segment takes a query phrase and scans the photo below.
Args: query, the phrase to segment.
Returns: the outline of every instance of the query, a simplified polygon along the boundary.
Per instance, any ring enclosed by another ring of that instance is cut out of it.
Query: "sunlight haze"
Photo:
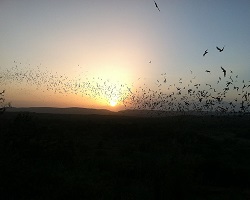
[[[46,72],[46,76],[57,76],[65,81],[63,77],[73,80],[71,84],[83,88],[82,82],[89,82],[93,87],[98,84],[105,90],[113,91],[113,93],[101,93],[95,90],[95,96],[85,95],[83,90],[77,93],[67,93],[66,89],[59,92],[54,89],[47,90],[46,85],[20,83],[13,80],[1,83],[1,88],[6,89],[5,101],[10,101],[13,106],[22,107],[28,106],[85,107],[116,109],[124,109],[122,102],[128,94],[134,93],[141,86],[157,89],[157,80],[166,78],[169,84],[178,82],[180,78],[187,82],[191,78],[197,75],[197,80],[208,83],[212,82],[216,84],[219,75],[223,76],[220,66],[232,71],[242,79],[249,80],[250,72],[250,28],[249,24],[250,14],[250,1],[246,0],[235,1],[231,0],[211,0],[207,1],[193,0],[157,0],[160,11],[154,6],[154,1],[148,0],[116,0],[93,0],[89,1],[81,0],[65,1],[57,0],[53,1],[45,0],[41,1],[21,0],[2,0],[0,4],[0,71],[17,70],[21,73],[30,70]],[[223,52],[217,51],[216,46],[225,48]],[[207,48],[209,54],[202,55]],[[206,73],[207,68],[212,72],[210,74]]]

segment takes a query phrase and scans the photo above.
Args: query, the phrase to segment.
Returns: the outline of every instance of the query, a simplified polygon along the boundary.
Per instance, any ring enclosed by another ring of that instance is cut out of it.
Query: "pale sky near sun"
[[[202,80],[217,78],[217,74],[221,72],[220,66],[232,70],[243,79],[250,79],[250,0],[156,0],[161,12],[156,9],[153,0],[73,0],[69,1],[63,0],[0,0],[0,70],[13,68],[18,62],[18,67],[27,67],[34,68],[39,65],[47,70],[74,77],[81,73],[86,77],[102,77],[130,85],[140,78],[146,82],[153,82],[159,78],[161,73],[166,73],[169,81],[183,77],[188,76],[191,70]],[[40,93],[33,88],[27,91],[25,96],[21,95],[25,88],[15,88],[9,89],[9,98],[15,106],[56,106],[60,107],[81,106],[95,106],[79,97],[67,97],[63,98],[58,95],[51,95],[48,101],[48,95]],[[220,53],[216,50],[216,46],[223,47],[225,44],[225,50]],[[211,70],[211,76],[207,79],[206,69]],[[209,53],[204,57],[202,55],[207,48]]]

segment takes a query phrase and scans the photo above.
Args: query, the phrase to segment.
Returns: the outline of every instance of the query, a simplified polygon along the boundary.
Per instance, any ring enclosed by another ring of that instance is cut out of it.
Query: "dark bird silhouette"
[[[156,7],[160,12],[160,10],[156,2],[154,1]]]
[[[206,50],[205,51],[203,54],[204,57],[208,52],[208,49]]]
[[[127,88],[131,94],[133,94],[131,90],[131,88],[127,87]]]
[[[219,52],[222,52],[222,50],[223,52],[225,45],[222,49],[217,46],[216,47]]]
[[[226,71],[222,66],[221,68],[224,74],[224,77],[226,77]]]
[[[211,73],[211,71],[209,70],[207,70],[204,72]]]

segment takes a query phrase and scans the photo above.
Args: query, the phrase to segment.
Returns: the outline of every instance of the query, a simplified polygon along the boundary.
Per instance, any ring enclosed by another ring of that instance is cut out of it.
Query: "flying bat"
[[[206,50],[205,51],[203,55],[204,56],[208,53],[208,49]]]
[[[160,10],[156,2],[154,1],[156,7],[160,12]]]
[[[225,45],[222,49],[216,46],[217,50],[220,52],[222,52],[222,50],[223,52]]]
[[[224,74],[224,77],[226,77],[226,71],[222,66],[221,68]]]

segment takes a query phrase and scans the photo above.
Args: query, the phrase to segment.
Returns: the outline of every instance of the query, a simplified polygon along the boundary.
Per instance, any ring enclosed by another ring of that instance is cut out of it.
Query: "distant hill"
[[[183,112],[175,111],[170,111],[150,110],[130,110],[130,109],[118,111],[119,112],[114,112],[109,110],[103,109],[82,108],[76,107],[63,108],[49,107],[22,107],[20,108],[13,107],[6,109],[6,112],[28,112],[37,113],[58,114],[70,114],[91,115],[115,115],[124,116],[145,117],[160,117],[169,116],[188,115],[216,115],[216,113],[214,112],[199,112],[193,111],[185,112],[185,115]],[[220,113],[220,115],[223,115],[223,113]],[[225,116],[227,114],[225,113],[224,113]],[[249,113],[244,113],[247,114]]]
[[[117,112],[117,114],[127,116],[135,116],[146,117],[150,117],[167,116],[174,116],[183,114],[183,113],[176,111],[168,111],[152,110],[131,110],[127,109],[129,110],[122,110]]]
[[[160,116],[165,115],[163,116],[175,115],[179,113],[175,112],[160,111],[152,110],[123,110],[116,112],[104,109],[81,108],[77,107],[62,108],[50,107],[23,107],[19,108],[15,107],[11,107],[6,110],[8,112],[27,112],[38,113],[57,114],[71,114],[90,115],[110,115],[129,116],[149,117],[156,116]]]
[[[19,108],[13,107],[7,109],[7,112],[27,112],[40,113],[59,114],[78,114],[89,115],[93,114],[100,115],[113,115],[117,113],[108,110],[102,109],[80,108],[78,107],[60,108],[50,107],[27,107]]]

